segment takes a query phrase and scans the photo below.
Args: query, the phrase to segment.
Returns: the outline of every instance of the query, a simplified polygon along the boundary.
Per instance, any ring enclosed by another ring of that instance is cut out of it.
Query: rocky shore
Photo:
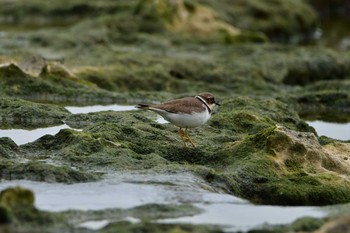
[[[101,181],[108,174],[122,172],[173,173],[189,172],[204,181],[210,190],[242,198],[257,205],[306,206],[341,205],[343,210],[323,218],[304,218],[283,226],[272,225],[256,228],[251,232],[288,232],[293,231],[314,232],[332,232],[335,226],[342,227],[349,223],[348,206],[350,199],[350,140],[344,141],[320,136],[305,120],[310,118],[339,122],[350,122],[350,51],[332,48],[317,44],[315,33],[319,29],[321,6],[315,1],[278,0],[274,1],[238,1],[178,0],[174,1],[134,0],[117,2],[102,0],[87,3],[81,0],[53,3],[31,0],[0,3],[0,25],[4,26],[0,34],[0,129],[33,129],[64,124],[70,126],[54,135],[46,135],[30,143],[18,145],[10,138],[0,134],[0,179],[8,181],[21,179],[53,183],[75,183]],[[216,225],[161,223],[156,220],[199,214],[201,210],[192,203],[177,205],[150,204],[128,209],[108,209],[96,211],[71,211],[53,212],[40,210],[34,205],[35,193],[23,187],[12,187],[0,191],[0,228],[12,232],[34,232],[40,228],[42,232],[75,231],[79,222],[101,218],[118,219],[122,216],[138,217],[142,222],[112,221],[98,232],[171,232],[223,232],[223,227]],[[195,148],[184,148],[174,125],[157,123],[155,114],[143,111],[108,111],[73,114],[63,106],[106,104],[116,103],[132,105],[142,102],[159,102],[180,97],[193,95],[204,91],[211,91],[221,104],[214,112],[210,121],[205,126],[191,131],[191,137],[199,146]],[[96,232],[92,230],[79,228],[79,232]]]

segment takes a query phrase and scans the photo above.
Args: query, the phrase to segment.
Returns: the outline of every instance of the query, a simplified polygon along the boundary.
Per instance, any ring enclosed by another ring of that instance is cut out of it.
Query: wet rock
[[[0,125],[9,127],[10,126],[15,127],[28,128],[41,127],[45,126],[52,125],[62,124],[62,120],[67,117],[70,113],[63,107],[49,104],[42,104],[24,100],[17,98],[2,96],[0,99]]]
[[[141,121],[131,113],[114,113],[110,112],[99,114],[89,114],[91,120],[83,132],[66,129],[60,131],[57,135],[43,137],[35,142],[24,146],[26,151],[41,151],[51,156],[51,159],[67,161],[72,165],[79,167],[99,169],[127,170],[143,169],[156,167],[168,162],[157,153],[157,138],[162,141],[166,138],[166,131],[144,124],[139,128]],[[108,124],[102,119],[111,119]],[[166,149],[162,145],[161,148]]]
[[[262,130],[278,124],[300,131],[306,131],[313,132],[313,129],[306,124],[303,120],[301,120],[296,112],[286,104],[269,98],[263,98],[259,99],[246,97],[238,97],[222,101],[222,108],[220,107],[218,114],[214,115],[212,120],[209,123],[212,127],[231,130],[237,134],[255,134]]]
[[[189,37],[196,38],[200,41],[217,41],[223,43],[230,43],[240,41],[265,41],[266,39],[263,34],[255,33],[244,33],[239,29],[221,20],[212,9],[203,5],[189,1],[178,0],[174,1],[164,1],[162,2],[149,0],[147,1],[140,1],[137,7],[136,14],[140,14],[144,21],[156,18],[156,21],[164,27],[171,31],[178,33],[182,33]]]
[[[15,153],[19,151],[17,144],[14,141],[7,137],[3,137],[1,138],[0,139],[0,158],[10,158]]]
[[[319,229],[314,233],[341,233],[350,231],[350,216],[347,214],[343,216],[339,216],[335,218],[330,220]]]
[[[282,232],[315,232],[324,224],[325,220],[321,219],[314,218],[308,217],[303,217],[305,218],[298,219],[292,223],[281,226],[269,225],[267,224],[265,225],[252,230],[248,231],[249,233],[253,233]]]
[[[319,144],[316,136],[312,133],[304,133],[291,130],[281,127],[277,127],[261,131],[253,136],[248,137],[241,141],[228,146],[224,151],[234,162],[226,170],[222,175],[227,178],[233,191],[241,196],[258,203],[290,205],[323,205],[348,202],[350,197],[350,184],[346,178],[350,171],[349,164],[340,157],[328,151]]]
[[[209,5],[217,11],[230,23],[242,29],[264,32],[268,37],[274,41],[292,42],[297,43],[306,40],[312,40],[312,35],[318,24],[318,17],[314,9],[304,1],[295,1],[291,0],[285,1],[281,0],[271,1],[264,1],[254,0],[246,1],[242,0],[233,2],[229,1],[222,1],[218,2],[201,0],[199,1]]]
[[[310,53],[313,49],[308,50],[299,50],[300,55],[298,59],[293,62],[290,66],[286,75],[283,81],[285,84],[294,85],[304,85],[318,81],[325,80],[335,80],[348,79],[350,75],[349,62],[348,56],[344,53],[336,53],[331,50],[322,50],[322,53],[317,52],[315,53]]]
[[[109,232],[113,232],[117,230],[123,232],[139,232],[170,233],[177,232],[186,233],[196,232],[211,233],[219,233],[224,232],[220,228],[209,226],[205,226],[186,224],[168,224],[170,223],[165,224],[146,222],[135,224],[123,221],[122,222],[114,223],[110,224],[101,231],[101,232],[105,233]]]
[[[349,112],[350,112],[349,106],[350,102],[350,96],[348,92],[350,85],[349,80],[333,80],[331,81],[319,81],[308,85],[304,88],[300,90],[291,93],[286,97],[282,98],[285,102],[289,102],[290,105],[293,105],[303,119],[321,120],[333,122],[348,122],[350,118]]]
[[[67,166],[63,165],[51,165],[44,162],[35,161],[25,161],[21,162],[19,158],[11,160],[2,160],[0,167],[0,179],[13,180],[24,179],[36,181],[51,182],[72,183],[94,181],[99,179],[101,175],[100,173],[87,172]]]
[[[196,149],[183,148],[177,132],[177,128],[171,125],[159,125],[151,120],[152,113],[142,112],[109,112],[75,115],[67,119],[67,122],[86,122],[83,132],[66,129],[60,131],[57,135],[44,137],[29,145],[22,146],[29,152],[40,151],[54,160],[62,160],[78,167],[94,169],[130,170],[157,169],[178,170],[178,164],[190,164],[188,169],[203,177],[216,186],[229,190],[235,194],[257,203],[292,205],[322,205],[347,202],[350,197],[350,185],[344,177],[350,173],[349,165],[343,161],[343,156],[347,153],[346,144],[342,147],[338,144],[334,150],[327,149],[320,145],[313,129],[300,119],[297,114],[285,104],[272,99],[256,99],[239,97],[222,101],[221,109],[212,119],[207,126],[194,131],[192,139],[200,145]]]
[[[8,223],[21,224],[29,223],[33,225],[38,225],[38,224],[42,225],[44,223],[49,224],[52,222],[52,218],[44,212],[42,212],[35,208],[34,203],[35,198],[34,193],[30,190],[18,186],[16,187],[12,187],[1,191],[0,196],[0,210],[2,210],[1,223]]]
[[[1,191],[0,196],[0,203],[10,208],[16,208],[25,207],[34,208],[34,193],[31,191],[18,186],[14,188],[9,188]]]
[[[61,66],[50,64],[46,65],[38,78],[22,71],[17,65],[11,63],[0,66],[0,87],[2,90],[2,94],[8,95],[14,98],[14,96],[36,101],[55,102],[95,102],[98,100],[107,99],[111,100],[117,98],[115,94],[110,93],[100,90],[90,83],[90,85],[85,81],[76,79],[69,74],[68,71]]]

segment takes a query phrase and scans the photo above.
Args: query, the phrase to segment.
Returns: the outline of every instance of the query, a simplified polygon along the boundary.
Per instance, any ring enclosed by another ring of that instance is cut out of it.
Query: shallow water
[[[45,135],[54,135],[58,133],[61,129],[70,128],[68,125],[64,124],[61,125],[52,127],[43,128],[39,128],[31,130],[23,129],[11,129],[1,130],[0,128],[0,137],[7,137],[11,138],[17,145],[27,144],[26,143],[32,142]]]
[[[84,106],[66,106],[65,108],[73,114],[78,114],[82,113],[82,114],[94,112],[109,111],[127,111],[136,110],[138,109],[134,106],[130,105],[120,105],[114,104],[116,105],[102,105]]]
[[[228,230],[241,230],[245,231],[266,223],[275,224],[287,224],[301,217],[307,216],[316,217],[323,217],[327,214],[322,208],[314,207],[284,207],[278,206],[254,205],[244,200],[231,195],[214,192],[205,181],[189,173],[183,172],[174,174],[139,174],[135,173],[125,174],[116,174],[107,176],[105,180],[97,182],[72,184],[47,183],[19,180],[21,181],[7,181],[0,183],[0,190],[10,186],[20,185],[34,191],[36,196],[36,205],[39,209],[51,211],[61,211],[70,209],[87,210],[100,210],[108,208],[120,208],[124,209],[146,204],[192,204],[204,210],[204,212],[194,216],[160,220],[158,222],[176,222],[198,224],[212,224],[224,226]],[[106,220],[97,219],[86,222],[80,223],[80,226],[94,229],[105,226]]]
[[[0,137],[8,137],[12,139],[17,145],[22,145],[36,140],[45,135],[54,135],[58,133],[61,129],[72,128],[66,124],[62,124],[62,125],[50,127],[40,128],[28,130],[29,129],[8,129],[0,130]],[[136,106],[124,105],[109,105],[105,106],[99,105],[95,105],[93,106],[68,106],[65,108],[73,114],[86,113],[105,111],[111,110],[112,111],[126,111],[137,110]],[[74,129],[77,130],[79,129]]]
[[[320,121],[316,120],[318,121],[310,121],[306,122],[311,126],[314,127],[319,137],[320,136],[326,136],[334,139],[345,140],[350,140],[350,123],[340,123],[328,122]]]

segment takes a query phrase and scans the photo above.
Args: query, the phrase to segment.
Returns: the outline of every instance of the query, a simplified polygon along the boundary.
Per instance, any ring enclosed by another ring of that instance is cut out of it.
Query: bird
[[[220,104],[215,101],[214,95],[208,92],[204,92],[197,95],[193,97],[189,97],[178,99],[171,100],[163,103],[157,104],[138,104],[136,108],[153,111],[162,116],[166,120],[179,128],[178,132],[183,142],[185,147],[187,147],[186,138],[193,148],[196,147],[194,143],[188,134],[188,129],[198,127],[204,125],[210,118],[212,114],[213,110],[215,106]]]

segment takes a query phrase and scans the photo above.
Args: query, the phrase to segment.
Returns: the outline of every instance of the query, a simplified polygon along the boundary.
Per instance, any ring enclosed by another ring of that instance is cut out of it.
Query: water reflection
[[[66,106],[65,108],[73,114],[84,114],[93,112],[110,111],[126,111],[137,110],[137,108],[135,106],[131,105],[120,105],[114,104],[116,105],[104,105],[84,106]]]
[[[350,123],[340,123],[326,122],[317,120],[315,121],[310,121],[306,122],[311,126],[314,127],[319,137],[320,136],[326,136],[334,139],[343,140],[350,140]]]
[[[7,137],[11,138],[17,145],[27,144],[26,143],[32,142],[43,136],[49,134],[49,135],[53,135],[57,134],[61,129],[71,128],[67,125],[65,124],[57,126],[44,128],[39,128],[31,130],[23,129],[12,129],[4,130],[0,129],[0,137]]]
[[[327,212],[323,207],[290,207],[259,205],[254,205],[244,200],[228,194],[216,193],[209,189],[205,188],[206,182],[189,173],[157,174],[140,174],[135,173],[129,174],[124,173],[122,174],[114,175],[98,182],[71,184],[34,182],[32,181],[7,181],[0,183],[0,190],[10,186],[19,185],[30,189],[34,191],[36,196],[36,205],[39,209],[51,211],[62,211],[71,209],[84,210],[99,210],[113,208],[130,209],[141,205],[154,204],[191,204],[203,210],[203,212],[192,216],[160,220],[158,221],[167,223],[176,222],[199,224],[211,224],[225,226],[235,230],[245,231],[266,223],[273,224],[287,224],[292,222],[299,218],[307,216],[318,218],[326,216]],[[100,227],[100,224],[104,225],[105,221],[96,222],[97,219],[90,219],[96,221],[86,223],[82,226],[86,228]]]

